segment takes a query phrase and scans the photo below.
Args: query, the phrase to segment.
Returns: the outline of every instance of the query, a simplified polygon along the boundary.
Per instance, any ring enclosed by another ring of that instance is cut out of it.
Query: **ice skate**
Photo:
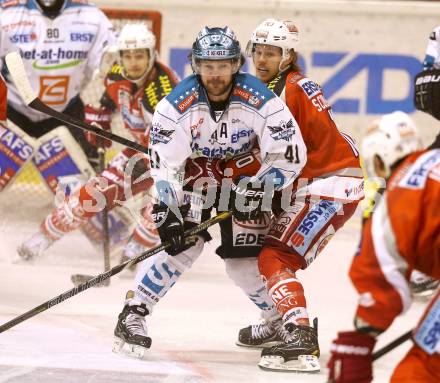
[[[260,361],[258,365],[262,370],[293,372],[317,372],[320,370],[319,357],[320,353],[317,334],[317,318],[314,321],[314,327],[297,325],[290,323],[285,325],[286,329],[289,333],[289,339],[282,343],[272,347],[263,349]]]
[[[424,300],[429,300],[435,292],[439,286],[440,281],[435,279],[420,272],[416,270],[414,270],[411,275],[410,280],[410,285],[413,296],[415,299]]]
[[[262,319],[260,323],[243,328],[239,331],[238,338],[236,342],[238,346],[256,349],[271,347],[286,341],[289,334],[284,328],[280,316],[276,314],[275,318]]]
[[[151,345],[151,338],[147,336],[147,327],[145,317],[149,312],[148,311],[144,304],[136,305],[129,305],[129,300],[135,295],[131,290],[127,294],[127,300],[122,312],[118,315],[118,321],[114,333],[115,337],[113,347],[113,352],[123,354],[137,358],[142,359],[146,351]]]
[[[40,231],[22,243],[17,249],[18,256],[15,261],[19,262],[22,261],[31,261],[41,256],[45,250],[47,250],[54,242],[53,240]]]

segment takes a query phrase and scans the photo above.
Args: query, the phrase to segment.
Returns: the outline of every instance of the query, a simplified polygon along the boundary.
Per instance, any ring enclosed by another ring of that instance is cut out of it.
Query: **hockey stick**
[[[80,293],[122,271],[127,266],[136,264],[154,255],[170,246],[170,242],[166,242],[158,246],[145,252],[134,258],[126,261],[112,268],[107,272],[98,275],[90,280],[75,287],[53,298],[7,322],[0,326],[0,333],[4,332],[9,329],[26,320]],[[208,228],[213,225],[218,223],[230,217],[231,213],[228,211],[217,214],[218,215],[203,222],[196,227],[185,231],[185,238],[193,236]]]
[[[374,361],[380,358],[384,355],[388,353],[390,351],[394,349],[405,342],[406,340],[410,339],[412,334],[412,330],[410,330],[388,344],[372,354],[373,361]]]
[[[147,148],[133,141],[91,125],[53,109],[44,103],[36,94],[32,88],[25,70],[23,60],[18,52],[11,52],[5,56],[6,64],[13,81],[17,88],[21,97],[25,103],[27,105],[33,109],[46,114],[64,123],[77,128],[91,132],[99,136],[121,144],[142,153],[149,154]]]
[[[101,222],[102,226],[103,244],[104,267],[104,271],[110,271],[110,240],[109,227],[108,208],[106,203],[102,211]],[[105,156],[106,152],[104,144],[104,140],[98,136],[97,141],[99,161],[99,171],[100,175],[104,170],[105,168]],[[94,277],[93,275],[81,274],[71,274],[71,280],[74,285],[77,286],[90,280]],[[106,280],[99,284],[95,285],[95,287],[101,287],[110,285],[110,279],[106,279]]]

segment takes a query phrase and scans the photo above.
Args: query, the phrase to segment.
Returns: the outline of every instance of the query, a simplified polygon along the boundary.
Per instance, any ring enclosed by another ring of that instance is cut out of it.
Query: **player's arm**
[[[267,114],[264,124],[259,135],[262,163],[261,168],[255,177],[266,183],[271,178],[276,179],[275,190],[280,190],[285,188],[292,184],[299,175],[306,162],[307,156],[307,150],[301,132],[295,119],[285,104],[277,97],[269,101],[265,106]]]

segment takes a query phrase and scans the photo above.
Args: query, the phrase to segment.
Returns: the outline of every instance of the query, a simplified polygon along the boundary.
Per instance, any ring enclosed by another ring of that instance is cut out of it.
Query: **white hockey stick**
[[[121,144],[142,153],[149,154],[148,149],[144,146],[120,136],[86,123],[80,120],[57,111],[48,106],[39,98],[32,88],[26,72],[22,58],[18,52],[11,52],[5,56],[6,64],[13,81],[17,88],[21,97],[26,104],[33,109],[46,114],[57,119],[65,124],[84,130],[89,131],[99,136]]]

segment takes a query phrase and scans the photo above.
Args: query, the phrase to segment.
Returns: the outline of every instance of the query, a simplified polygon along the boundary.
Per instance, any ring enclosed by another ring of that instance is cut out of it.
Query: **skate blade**
[[[262,369],[268,371],[300,372],[312,372],[312,373],[320,371],[320,366],[319,361],[317,357],[312,355],[300,355],[297,360],[292,360],[284,363],[284,358],[279,356],[262,356],[258,365]]]
[[[235,343],[237,346],[249,349],[258,349],[269,348],[280,344],[284,342],[281,341],[276,341],[266,342],[259,345],[251,345],[243,343],[237,340]]]
[[[143,358],[146,353],[148,349],[148,348],[143,347],[138,345],[134,345],[127,343],[123,340],[117,337],[115,337],[112,349],[113,352],[119,354],[138,359],[143,359]]]

